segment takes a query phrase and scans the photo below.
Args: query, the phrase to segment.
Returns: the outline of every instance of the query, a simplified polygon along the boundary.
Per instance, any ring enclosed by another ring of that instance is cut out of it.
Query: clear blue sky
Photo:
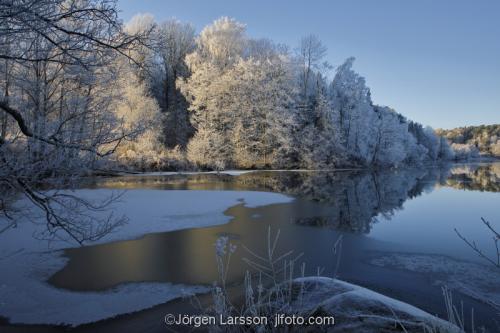
[[[152,13],[158,21],[174,18],[192,23],[198,31],[220,16],[229,16],[247,24],[248,34],[252,37],[265,37],[294,47],[301,36],[312,33],[318,35],[328,48],[328,61],[336,66],[349,56],[356,56],[355,69],[367,79],[375,103],[390,106],[409,118],[434,127],[450,128],[458,126],[500,123],[500,0],[421,0],[417,1],[393,0],[349,0],[335,1],[305,0],[301,1],[267,0],[238,1],[222,0],[118,0],[123,20],[128,21],[136,13]]]

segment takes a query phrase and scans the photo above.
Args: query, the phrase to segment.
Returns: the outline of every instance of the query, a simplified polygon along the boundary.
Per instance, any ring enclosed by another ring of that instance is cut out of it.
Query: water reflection
[[[331,252],[331,246],[340,233],[347,232],[353,236],[346,246],[350,249],[349,258],[355,258],[369,240],[354,235],[368,234],[379,218],[389,219],[402,208],[405,201],[432,190],[436,186],[447,186],[468,170],[461,167],[442,167],[371,172],[363,171],[319,172],[259,172],[245,174],[237,177],[225,175],[187,175],[135,177],[123,177],[99,180],[88,186],[111,188],[139,188],[203,190],[265,190],[289,194],[297,198],[294,202],[257,208],[247,208],[243,204],[227,209],[226,214],[233,217],[231,223],[221,226],[148,235],[140,239],[66,250],[65,254],[70,258],[66,267],[51,278],[50,282],[59,287],[77,290],[102,290],[124,282],[155,281],[195,284],[209,284],[216,279],[213,251],[213,245],[218,235],[229,234],[251,248],[257,250],[265,246],[263,241],[268,225],[281,230],[284,235],[282,244],[284,248],[307,252],[308,262],[313,267],[328,266],[323,254]],[[488,165],[474,167],[472,174],[476,177],[492,178],[491,174],[499,169]],[[245,254],[240,253],[234,260],[233,275],[230,279],[238,280],[246,269],[239,259]],[[490,184],[486,182],[477,181],[477,184]]]
[[[478,191],[500,192],[500,163],[494,163],[492,164],[483,164],[456,166],[451,169],[450,175],[444,185],[458,189]]]
[[[373,254],[378,253],[378,258],[384,258],[391,254],[426,252],[465,259],[468,251],[454,233],[453,228],[461,224],[460,229],[475,239],[480,239],[480,235],[474,234],[475,226],[469,224],[479,217],[477,210],[491,215],[492,220],[500,216],[495,215],[497,197],[491,193],[473,193],[477,190],[493,192],[500,191],[500,164],[442,166],[434,168],[370,172],[362,171],[320,172],[255,172],[239,176],[219,175],[187,175],[109,178],[93,181],[88,187],[131,189],[138,188],[202,190],[264,190],[288,194],[298,198],[290,203],[251,208],[239,204],[227,210],[225,214],[232,217],[231,223],[219,226],[146,235],[140,239],[65,250],[65,254],[69,260],[64,268],[52,276],[48,282],[56,287],[79,291],[106,290],[122,283],[154,281],[189,284],[210,284],[217,279],[214,244],[219,235],[229,235],[237,245],[243,244],[257,253],[265,254],[267,227],[282,231],[278,251],[283,252],[292,249],[297,253],[304,253],[307,275],[316,274],[318,267],[324,269],[323,275],[332,275],[336,265],[332,247],[339,236],[343,235],[342,259],[338,274],[342,279],[365,286],[420,307],[430,312],[444,315],[440,288],[429,281],[431,273],[419,274],[408,270],[394,269],[391,265],[373,264]],[[242,259],[248,254],[239,246],[232,260],[227,283],[240,283],[247,268]],[[492,313],[479,303],[473,305],[478,315],[487,318]],[[381,222],[376,221],[393,218],[399,223]],[[466,193],[454,189],[472,190]],[[410,200],[420,196],[419,200]]]
[[[247,173],[237,177],[223,174],[205,174],[158,176],[139,177],[135,176],[102,179],[92,182],[91,187],[124,189],[145,188],[173,190],[253,190],[279,192],[303,199],[324,204],[321,215],[317,211],[313,216],[304,216],[293,221],[298,225],[327,228],[354,233],[369,233],[373,223],[377,222],[379,218],[390,219],[397,211],[402,209],[403,203],[435,188],[449,187],[459,189],[477,191],[500,192],[500,163],[485,163],[483,164],[452,164],[416,169],[366,171],[359,170],[328,172],[275,172],[271,171]]]
[[[126,176],[110,178],[94,179],[88,180],[86,186],[91,187],[123,189],[129,189],[146,188],[171,190],[175,189],[198,190],[265,190],[290,194],[317,201],[332,201],[332,195],[340,192],[333,187],[357,187],[386,185],[391,191],[404,192],[408,190],[408,199],[420,195],[423,190],[431,188],[435,185],[452,187],[462,189],[496,192],[500,192],[500,162],[478,164],[452,164],[435,166],[430,168],[393,170],[365,171],[307,172],[287,171],[282,172],[266,171],[248,173],[237,176],[232,176],[224,174],[183,174],[163,176]]]
[[[299,225],[326,227],[354,233],[369,233],[372,223],[376,222],[378,217],[389,219],[400,209],[405,201],[420,195],[426,190],[431,191],[437,183],[445,186],[452,166],[443,166],[425,169],[413,169],[374,171],[301,172],[261,172],[249,173],[238,176],[208,174],[204,175],[185,175],[134,177],[122,177],[103,180],[96,182],[91,186],[122,189],[149,188],[171,190],[175,189],[198,190],[263,190],[288,194],[301,199],[321,203],[328,209],[322,209],[322,213],[297,219],[295,222]]]
[[[340,233],[347,233],[351,235],[349,258],[354,258],[369,240],[353,236],[368,234],[378,219],[389,219],[402,208],[405,201],[444,186],[493,191],[499,187],[500,164],[468,166],[444,166],[425,169],[410,169],[372,172],[362,171],[320,172],[258,172],[245,174],[237,177],[226,175],[185,175],[111,178],[94,181],[89,187],[130,189],[139,188],[202,190],[265,190],[293,195],[298,199],[290,203],[250,209],[241,204],[227,210],[226,214],[234,218],[229,224],[209,228],[182,230],[172,232],[148,235],[140,239],[66,250],[65,254],[71,259],[66,267],[51,278],[50,282],[60,287],[77,290],[102,290],[124,282],[153,281],[165,281],[177,283],[204,284],[210,283],[217,278],[213,257],[213,244],[220,234],[229,234],[253,249],[262,249],[267,227],[279,228],[285,236],[283,243],[284,248],[308,252],[309,262],[314,267],[327,265],[322,254],[331,252],[331,246]],[[247,267],[240,267],[240,260],[236,258],[233,278],[239,278]],[[314,251],[310,250],[314,243]]]

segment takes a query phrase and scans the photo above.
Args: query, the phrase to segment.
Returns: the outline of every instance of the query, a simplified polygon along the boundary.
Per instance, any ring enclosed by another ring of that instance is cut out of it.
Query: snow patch
[[[404,326],[407,332],[427,331],[440,332],[460,332],[459,328],[424,311],[411,305],[383,295],[362,287],[342,281],[325,277],[307,277],[295,279],[293,283],[297,289],[306,291],[292,303],[291,307],[294,312],[310,314],[319,313],[323,315],[326,313],[335,317],[335,324],[329,332],[382,332],[395,331],[397,324]]]

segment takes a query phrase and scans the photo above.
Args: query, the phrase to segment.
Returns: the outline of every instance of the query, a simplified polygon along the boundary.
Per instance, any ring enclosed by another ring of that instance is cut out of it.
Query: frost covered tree
[[[303,167],[315,169],[328,169],[343,164],[344,157],[344,150],[340,143],[340,132],[336,126],[338,122],[337,115],[334,111],[331,102],[328,97],[326,83],[321,75],[319,75],[315,89],[315,94],[312,100],[311,111],[309,120],[301,130],[300,149],[299,156]]]
[[[496,157],[500,157],[500,139],[495,142],[497,143],[492,144],[490,148],[491,150],[491,154]]]
[[[297,58],[300,72],[299,81],[303,100],[306,101],[309,95],[311,82],[311,78],[314,74],[314,71],[319,69],[322,64],[321,62],[326,55],[327,49],[316,35],[308,35],[301,38],[297,52]]]
[[[165,114],[161,112],[158,100],[154,95],[154,74],[158,64],[158,57],[155,51],[157,26],[152,16],[140,14],[133,17],[125,27],[125,31],[130,34],[148,34],[148,42],[129,50],[129,55],[135,59],[133,63],[126,57],[118,57],[115,62],[110,68],[116,73],[116,79],[114,83],[115,92],[113,110],[114,114],[125,129],[132,131],[135,135],[124,140],[116,150],[114,157],[121,166],[141,169],[156,168],[162,168],[165,158],[165,148],[163,144],[164,139],[163,132],[165,124]]]
[[[245,25],[231,18],[226,17],[222,17],[203,29],[198,38],[198,49],[196,53],[200,58],[211,63],[221,71],[235,64],[239,59],[243,55],[247,38],[245,33],[246,29]]]
[[[232,69],[237,62],[244,57],[245,46],[247,38],[245,34],[245,26],[233,19],[223,17],[213,22],[213,24],[204,28],[196,40],[196,50],[186,56],[186,62],[191,73],[190,77],[186,78],[179,83],[183,89],[183,93],[186,97],[191,105],[195,125],[199,120],[205,118],[199,112],[212,96],[210,96],[210,92],[207,90],[213,80]],[[198,96],[194,98],[195,93]]]
[[[192,72],[190,77],[182,83],[183,92],[190,103],[190,109],[194,126],[197,132],[188,145],[188,155],[199,164],[211,167],[218,166],[260,167],[286,164],[292,155],[292,132],[294,128],[295,115],[293,97],[292,73],[288,56],[279,52],[280,48],[270,43],[262,42],[258,44],[259,55],[254,54],[258,43],[249,42],[244,32],[244,25],[227,18],[222,18],[203,30],[199,37],[197,50],[186,58]],[[206,158],[204,163],[196,156],[200,154]]]
[[[409,130],[416,139],[418,144],[426,149],[424,156],[426,160],[449,159],[454,159],[454,153],[449,144],[447,140],[440,136],[436,134],[434,130],[430,127],[423,127],[420,123],[410,122],[409,125]]]
[[[157,63],[152,73],[153,79],[153,92],[159,104],[165,115],[163,125],[163,142],[168,148],[172,148],[178,145],[185,147],[192,132],[187,111],[188,106],[179,90],[177,86],[177,79],[189,76],[189,71],[185,62],[186,55],[192,52],[195,46],[195,34],[194,27],[190,24],[182,23],[176,20],[171,20],[159,24],[156,29],[154,38]]]
[[[206,165],[222,164],[226,166],[255,167],[285,165],[293,149],[291,143],[295,116],[293,106],[289,96],[289,75],[284,64],[241,59],[236,65],[221,76],[214,77],[210,82],[210,86],[203,86],[202,91],[189,90],[199,102],[204,101],[202,112],[198,117],[197,127],[198,131],[190,142],[188,148],[189,155],[200,162],[196,156],[200,155],[206,158]],[[195,94],[201,92],[216,97],[207,99]]]
[[[452,151],[453,149],[455,159],[460,160],[467,160],[477,158],[479,157],[479,151],[477,147],[471,144],[460,144],[454,143],[451,145]]]
[[[115,83],[116,93],[115,102],[113,106],[115,116],[120,123],[124,130],[133,133],[117,147],[114,157],[118,161],[120,165],[142,169],[153,168],[159,168],[162,164],[162,155],[164,148],[161,142],[162,136],[162,120],[163,116],[160,111],[158,104],[152,95],[146,81],[141,80],[140,76],[136,69],[122,59],[117,68],[119,75]]]
[[[399,166],[407,159],[410,152],[416,148],[416,143],[414,138],[408,133],[408,124],[405,118],[391,109],[386,107],[377,107],[373,108],[378,115],[378,119],[375,125],[375,148],[372,157],[371,164],[385,166]]]
[[[348,58],[346,62],[337,68],[337,72],[331,85],[330,94],[333,112],[337,114],[337,120],[335,126],[340,134],[340,141],[347,156],[346,164],[353,163],[366,166],[396,166],[404,164],[417,164],[436,160],[442,158],[449,159],[452,155],[446,141],[437,136],[431,128],[425,128],[420,124],[408,121],[401,115],[386,107],[377,106],[373,104],[369,88],[366,86],[365,79],[352,70],[353,58]]]
[[[191,72],[190,76],[184,80],[180,80],[179,84],[186,99],[190,105],[191,121],[197,132],[188,144],[188,158],[200,166],[223,168],[232,163],[234,154],[233,147],[230,141],[230,132],[234,126],[234,121],[237,115],[231,113],[227,107],[230,102],[227,89],[228,85],[231,81],[231,71],[237,61],[242,60],[245,40],[245,26],[232,19],[222,18],[203,29],[197,40],[197,49],[185,58]]]
[[[331,86],[331,96],[332,106],[338,115],[337,129],[340,133],[340,139],[349,160],[362,165],[367,165],[372,158],[375,151],[375,143],[374,139],[376,130],[373,124],[377,122],[378,117],[374,110],[369,89],[365,83],[365,79],[351,69],[355,58],[348,58],[346,62],[337,68],[337,72]]]
[[[149,14],[138,14],[134,16],[125,24],[124,28],[125,34],[142,36],[140,43],[135,44],[133,48],[128,48],[127,53],[128,57],[122,57],[121,64],[125,64],[127,59],[130,65],[136,65],[130,67],[140,81],[146,83],[149,87],[153,86],[152,81],[154,77],[157,56],[154,49],[155,44],[155,32],[157,28],[157,24],[153,16]]]
[[[285,167],[292,163],[291,159],[294,153],[293,140],[293,132],[296,126],[296,116],[292,96],[291,75],[286,62],[278,59],[256,61],[252,59],[240,61],[230,73],[236,86],[228,86],[234,100],[231,104],[233,110],[229,112],[238,115],[233,131],[234,157],[236,164],[247,168],[264,167]]]
[[[20,193],[44,214],[47,222],[47,231],[49,236],[62,230],[79,242],[100,237],[120,221],[109,219],[91,219],[81,213],[82,207],[91,210],[100,210],[104,206],[83,200],[66,193],[42,191],[38,185],[42,182],[58,186],[71,186],[75,177],[100,167],[102,158],[111,155],[118,145],[132,134],[120,126],[111,110],[112,94],[109,93],[115,75],[107,69],[117,56],[123,56],[135,61],[127,53],[143,36],[125,34],[117,16],[115,1],[93,0],[82,1],[72,0],[15,0],[0,2],[0,59],[5,62],[0,76],[6,77],[0,101],[0,112],[4,121],[0,143],[0,185],[2,189],[0,209],[5,216],[15,222],[15,209],[4,203],[15,193]]]
[[[295,71],[297,76],[296,99],[297,108],[300,110],[298,120],[300,129],[304,131],[307,135],[314,135],[314,130],[317,114],[323,112],[319,110],[315,110],[319,105],[318,100],[324,93],[326,83],[324,77],[326,73],[331,67],[327,62],[323,60],[327,53],[327,49],[318,37],[312,34],[302,37],[295,52]],[[307,154],[307,150],[303,152]]]

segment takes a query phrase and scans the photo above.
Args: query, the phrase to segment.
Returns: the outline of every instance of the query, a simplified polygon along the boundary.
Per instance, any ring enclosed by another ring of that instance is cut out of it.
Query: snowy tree
[[[198,119],[198,132],[187,147],[193,153],[195,147],[203,146],[213,151],[205,151],[204,156],[218,156],[227,166],[258,167],[286,164],[291,148],[292,131],[294,126],[294,117],[293,104],[290,99],[290,77],[285,64],[241,59],[236,65],[221,76],[214,77],[209,87],[203,86],[201,91],[190,90],[195,94],[195,105],[203,104],[203,117]],[[197,92],[206,94],[215,97],[206,99],[196,97]],[[208,165],[212,165],[217,159],[210,158]],[[212,135],[214,140],[209,139]],[[214,146],[213,142],[219,143]]]
[[[137,44],[133,48],[129,48],[127,53],[129,57],[124,57],[121,61],[123,62],[128,59],[132,58],[134,60],[129,62],[134,73],[137,77],[141,84],[144,83],[151,89],[153,88],[153,84],[157,56],[154,49],[155,43],[155,32],[157,28],[157,25],[153,16],[149,14],[136,14],[129,20],[124,27],[125,32],[130,35],[138,35],[143,36],[141,43]]]
[[[369,88],[365,85],[365,79],[352,70],[353,58],[348,58],[345,63],[338,67],[335,77],[330,87],[330,95],[333,111],[337,116],[335,126],[340,133],[340,141],[347,156],[346,163],[370,166],[397,166],[403,164],[417,164],[427,161],[434,161],[441,158],[448,159],[453,156],[446,141],[435,134],[432,128],[423,126],[417,123],[407,121],[404,117],[389,108],[373,105]]]
[[[182,93],[189,105],[189,109],[191,113],[190,120],[195,129],[199,128],[201,123],[215,125],[216,122],[221,119],[220,112],[216,107],[210,110],[209,103],[217,104],[217,99],[222,99],[222,95],[217,95],[219,89],[224,88],[221,84],[220,78],[228,71],[242,58],[246,41],[245,30],[245,26],[233,19],[224,17],[217,20],[211,25],[203,29],[196,42],[197,46],[194,52],[187,55],[185,60],[190,72],[189,77],[184,78],[180,78],[178,84]]]
[[[198,54],[200,58],[210,62],[215,65],[218,69],[222,70],[235,64],[243,54],[247,38],[245,34],[246,26],[231,18],[223,17],[203,29],[198,38]]]
[[[291,57],[290,55],[289,46],[282,44],[278,44],[269,39],[265,38],[261,38],[257,39],[245,39],[245,47],[244,51],[243,58],[251,58],[255,60],[261,60],[272,59],[276,60],[285,58],[289,59]]]
[[[226,137],[225,137],[219,132],[208,128],[203,127],[199,128],[194,136],[190,141],[187,148],[187,156],[190,161],[200,167],[208,167],[217,170],[224,170],[227,164],[232,160],[233,154],[232,148]]]
[[[147,81],[143,81],[136,68],[120,59],[118,67],[119,76],[115,83],[117,89],[114,107],[114,112],[117,118],[121,122],[123,129],[135,134],[128,137],[127,140],[117,147],[114,157],[123,165],[144,169],[157,167],[161,165],[162,151],[165,149],[161,143],[162,123],[162,117],[159,106],[155,99],[151,96]]]
[[[409,126],[409,130],[412,135],[416,138],[418,144],[425,147],[426,151],[424,159],[434,161],[440,158],[453,158],[452,154],[449,149],[447,142],[439,137],[431,127],[424,127],[420,124],[414,122],[410,122]]]
[[[293,154],[293,131],[296,126],[295,120],[296,116],[292,96],[291,75],[287,63],[279,60],[273,61],[269,60],[257,61],[251,59],[240,61],[231,74],[237,86],[229,89],[233,92],[232,113],[239,112],[234,132],[235,158],[237,164],[246,167],[285,167],[291,163],[290,159]]]
[[[300,81],[302,97],[305,101],[308,97],[310,80],[314,70],[318,70],[322,60],[326,55],[327,49],[316,35],[307,35],[301,39],[298,47],[297,54],[300,70]]]
[[[301,131],[301,144],[300,157],[303,166],[307,168],[318,169],[322,168],[325,169],[332,168],[336,166],[344,164],[345,157],[343,148],[340,142],[340,131],[335,127],[338,122],[337,115],[334,111],[330,101],[328,98],[326,85],[322,76],[318,81],[319,83],[315,89],[316,91],[311,108],[311,116],[309,121]]]
[[[131,134],[120,126],[111,110],[111,96],[113,73],[107,70],[118,54],[134,61],[128,54],[132,46],[139,42],[142,36],[125,34],[118,19],[115,2],[99,0],[78,1],[74,0],[15,0],[0,3],[1,31],[0,59],[7,61],[7,66],[3,66],[1,76],[9,76],[4,87],[4,95],[0,102],[0,113],[9,120],[0,140],[0,185],[2,189],[0,209],[9,218],[13,218],[8,206],[4,204],[4,194],[12,197],[12,191],[24,194],[28,200],[46,215],[48,235],[52,235],[61,229],[78,242],[100,237],[119,222],[110,219],[90,220],[78,214],[82,207],[92,210],[98,210],[103,206],[95,205],[70,195],[44,191],[36,185],[42,182],[62,186],[70,186],[75,176],[99,167],[99,160],[113,153],[118,145]]]
[[[455,159],[460,160],[467,160],[477,158],[479,157],[479,151],[477,147],[471,144],[457,144],[455,143],[451,145],[451,147],[454,151]]]
[[[405,118],[391,109],[386,107],[379,107],[375,106],[375,111],[378,115],[378,121],[376,125],[374,124],[376,131],[375,142],[376,140],[375,148],[372,159],[372,164],[382,166],[397,166],[407,159],[408,152],[415,147],[413,147],[414,142],[408,132],[408,125]]]
[[[372,124],[376,123],[378,117],[373,108],[369,89],[365,83],[365,79],[352,70],[352,65],[355,58],[348,58],[346,62],[337,68],[337,72],[332,83],[331,90],[332,106],[338,114],[338,122],[336,126],[340,132],[343,146],[350,160],[363,165],[368,165],[374,153],[375,149],[375,145],[376,129]]]
[[[172,148],[178,145],[185,147],[192,131],[187,110],[188,106],[183,97],[179,92],[176,81],[183,77],[187,77],[189,73],[185,60],[187,54],[191,53],[194,49],[195,45],[195,41],[194,26],[182,23],[176,20],[171,20],[159,24],[155,34],[155,47],[158,62],[154,74],[154,80],[153,91],[161,108],[165,114],[164,125],[164,136],[163,141],[168,148]]]
[[[440,145],[439,149],[438,158],[445,161],[449,160],[453,160],[455,157],[455,153],[452,148],[448,141],[445,137],[441,136],[438,135],[439,139],[439,145]]]
[[[496,157],[500,157],[500,140],[498,140],[492,145],[491,146],[491,154]]]
[[[181,83],[182,90],[190,104],[190,109],[194,126],[198,131],[188,145],[188,152],[191,157],[203,147],[207,159],[205,165],[212,167],[216,161],[221,160],[225,166],[258,167],[277,165],[285,165],[290,159],[292,154],[292,132],[294,128],[295,115],[293,97],[294,91],[290,61],[286,54],[280,54],[280,48],[269,42],[253,42],[244,35],[244,26],[231,19],[223,18],[203,30],[199,39],[197,50],[186,59],[192,72],[190,77]],[[258,55],[254,55],[257,47],[261,51]],[[252,45],[248,50],[244,45]],[[199,158],[195,162],[200,164]]]

